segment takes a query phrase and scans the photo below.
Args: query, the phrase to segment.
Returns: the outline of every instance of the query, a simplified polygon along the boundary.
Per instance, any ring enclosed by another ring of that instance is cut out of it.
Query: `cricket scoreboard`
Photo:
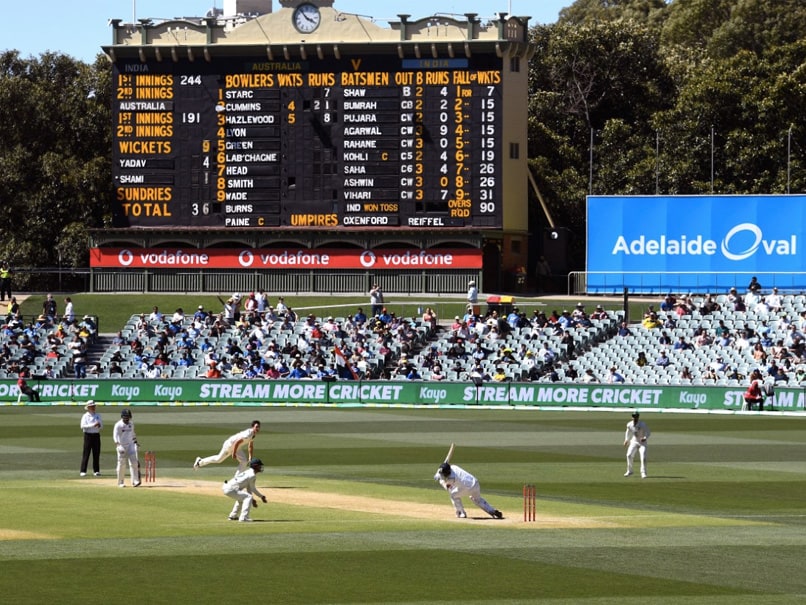
[[[416,229],[465,228],[498,229],[502,228],[502,146],[503,84],[501,60],[492,53],[466,57],[435,59],[400,58],[389,54],[272,61],[265,58],[225,56],[204,61],[148,61],[120,58],[113,63],[113,131],[114,227],[276,228],[321,229],[335,228]]]

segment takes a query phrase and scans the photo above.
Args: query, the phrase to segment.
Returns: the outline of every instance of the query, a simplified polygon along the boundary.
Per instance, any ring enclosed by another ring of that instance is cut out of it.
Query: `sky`
[[[35,57],[49,51],[66,54],[85,62],[92,63],[102,47],[111,43],[112,35],[109,19],[119,19],[131,23],[133,16],[158,20],[182,16],[204,16],[211,7],[223,8],[224,0],[76,0],[69,2],[62,0],[46,0],[30,5],[22,0],[2,0],[3,8],[0,24],[0,51],[18,50],[22,58]],[[410,14],[413,19],[426,17],[436,13],[457,14],[476,13],[481,17],[492,17],[500,12],[509,12],[521,16],[531,16],[530,25],[554,23],[561,9],[572,4],[574,0],[386,0],[379,2],[364,0],[335,0],[333,7],[339,11],[373,17],[384,28],[383,18],[395,18],[399,14]],[[276,12],[281,6],[276,0],[272,3]]]

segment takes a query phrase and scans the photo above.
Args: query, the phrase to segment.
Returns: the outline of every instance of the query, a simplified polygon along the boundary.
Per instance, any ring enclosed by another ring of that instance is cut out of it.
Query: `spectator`
[[[492,380],[496,382],[505,382],[509,379],[505,371],[503,366],[497,366],[493,375]]]
[[[632,331],[629,328],[626,322],[622,321],[620,327],[618,331],[618,335],[622,337],[628,337],[633,335]]]
[[[759,405],[759,410],[763,410],[763,397],[762,386],[763,382],[761,374],[758,369],[754,369],[750,376],[750,383],[743,396],[744,402],[742,409],[743,411],[752,410],[754,405]]]
[[[660,310],[664,312],[672,312],[675,307],[675,300],[671,293],[666,295],[666,296],[660,305]]]
[[[369,293],[370,297],[370,302],[372,315],[376,317],[380,316],[383,310],[384,298],[382,290],[379,284],[375,283],[372,287]]]
[[[783,302],[778,292],[778,288],[774,287],[771,294],[770,294],[765,297],[765,301],[771,312],[776,313],[781,311]]]
[[[12,294],[11,277],[12,273],[9,264],[6,260],[0,261],[0,302],[5,301],[6,295],[10,301],[15,300]],[[9,309],[11,305],[9,302]]]
[[[662,324],[655,313],[651,313],[645,317],[642,321],[642,326],[646,329],[651,329],[658,328],[662,326]]]
[[[656,360],[655,365],[659,367],[668,367],[670,364],[670,360],[667,355],[665,350],[661,350],[659,357]]]
[[[598,381],[591,368],[589,368],[584,371],[581,381],[584,383],[594,383],[598,382]]]
[[[57,314],[57,306],[56,302],[53,298],[52,294],[48,293],[43,304],[43,310],[42,314],[51,321],[55,321]]]
[[[636,360],[636,365],[639,367],[644,367],[648,365],[648,361],[647,359],[644,351],[640,351]]]
[[[64,312],[63,319],[67,324],[72,324],[75,319],[73,303],[70,296],[65,298],[65,308]]]
[[[762,287],[758,280],[756,276],[753,276],[747,288],[748,292],[753,292],[751,293],[758,294],[762,289]]]
[[[77,334],[68,346],[71,351],[74,374],[75,378],[78,379],[86,378],[86,364],[87,360],[86,355],[86,344]]]
[[[691,380],[693,379],[693,375],[692,375],[688,366],[684,366],[681,371],[680,378],[684,380]]]
[[[153,325],[158,325],[156,326],[161,327],[164,318],[162,313],[159,311],[158,306],[154,306],[147,320]]]
[[[218,368],[218,363],[214,360],[209,362],[209,369],[205,372],[205,377],[211,379],[217,379],[222,377],[222,373]]]
[[[674,345],[673,349],[680,351],[692,349],[691,348],[690,344],[685,340],[685,336],[681,335],[678,340]]]
[[[466,297],[467,303],[473,307],[478,304],[478,289],[475,281],[472,280],[468,282],[468,288]]]
[[[710,293],[706,295],[700,308],[700,313],[703,315],[708,315],[721,310],[721,306],[714,300],[712,295]]]
[[[21,371],[18,376],[17,385],[20,393],[26,396],[29,402],[40,402],[41,400],[38,390],[27,383],[26,378],[28,375],[28,371]]]
[[[618,372],[616,367],[612,366],[609,371],[609,382],[612,384],[620,383],[624,383],[625,381],[624,377]]]

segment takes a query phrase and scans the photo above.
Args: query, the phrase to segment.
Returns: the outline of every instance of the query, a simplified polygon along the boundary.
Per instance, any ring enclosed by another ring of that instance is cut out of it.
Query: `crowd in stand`
[[[516,308],[492,309],[483,315],[470,303],[464,315],[442,323],[430,306],[418,318],[400,318],[382,302],[382,294],[373,293],[369,315],[360,307],[345,317],[299,314],[280,297],[273,307],[264,291],[221,298],[221,311],[206,310],[201,304],[192,314],[180,308],[165,314],[156,307],[133,318],[117,335],[97,366],[87,367],[86,352],[98,330],[90,316],[77,321],[68,296],[62,314],[49,294],[38,317],[25,325],[15,301],[11,302],[0,340],[0,363],[8,375],[24,381],[34,375],[47,378],[95,376],[99,377],[291,379],[342,380],[346,379],[499,382],[512,381],[641,383],[672,375],[685,382],[744,381],[755,368],[776,382],[795,383],[806,381],[806,307],[796,310],[796,296],[781,296],[775,287],[765,295],[755,279],[741,295],[733,287],[725,296],[664,296],[657,311],[653,303],[638,323],[630,323],[599,305],[589,314],[581,302],[572,310],[545,312],[537,309],[530,316]],[[696,364],[686,351],[706,352],[707,362]],[[622,346],[640,340],[647,349]]]
[[[33,378],[43,379],[60,377],[69,372],[76,378],[84,378],[87,374],[86,351],[97,335],[97,324],[91,316],[86,315],[80,320],[76,318],[71,297],[65,297],[63,311],[59,313],[58,304],[52,295],[48,293],[43,304],[41,313],[26,322],[23,317],[20,306],[14,296],[10,297],[5,318],[0,330],[0,367],[7,377],[17,378],[20,391],[37,401],[38,397],[27,382]]]

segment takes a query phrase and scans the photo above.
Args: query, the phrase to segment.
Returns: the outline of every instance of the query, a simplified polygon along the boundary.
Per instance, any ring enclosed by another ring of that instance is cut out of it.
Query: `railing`
[[[318,271],[263,271],[257,272],[235,271],[225,272],[119,271],[93,270],[91,280],[93,292],[243,292],[261,290],[292,293],[309,292],[332,294],[369,291],[373,283],[379,283],[384,291],[410,294],[419,293],[460,293],[466,291],[468,279],[479,279],[478,273],[435,273],[420,271],[374,273],[370,272]]]
[[[625,290],[631,294],[662,295],[669,293],[679,294],[686,293],[724,293],[735,287],[739,293],[745,293],[751,277],[756,276],[766,292],[777,286],[780,293],[799,294],[806,292],[806,273],[766,273],[734,272],[730,273],[712,272],[705,273],[699,272],[580,272],[569,272],[567,282],[568,294],[622,294]]]
[[[262,289],[269,292],[340,294],[369,291],[373,283],[379,283],[384,291],[408,294],[457,294],[466,292],[468,280],[473,279],[481,283],[481,273],[469,271],[448,272],[414,271],[354,272],[342,271],[206,271],[73,269],[45,268],[14,268],[13,291],[44,292],[58,292],[79,291],[102,293],[157,293],[248,292]]]

